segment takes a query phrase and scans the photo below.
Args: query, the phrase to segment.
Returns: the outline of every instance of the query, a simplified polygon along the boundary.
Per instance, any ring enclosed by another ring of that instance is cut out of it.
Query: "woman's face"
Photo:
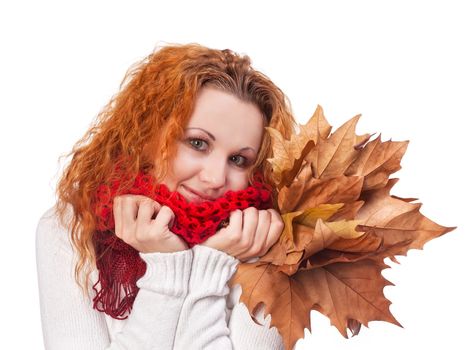
[[[248,171],[255,162],[262,141],[263,129],[263,118],[259,109],[256,105],[242,101],[233,95],[211,87],[203,87],[198,95],[192,116],[191,116],[182,139],[177,141],[177,153],[169,168],[169,175],[162,181],[172,192],[177,191],[185,197],[188,202],[199,202],[207,200],[215,200],[229,190],[237,191],[248,187]]]

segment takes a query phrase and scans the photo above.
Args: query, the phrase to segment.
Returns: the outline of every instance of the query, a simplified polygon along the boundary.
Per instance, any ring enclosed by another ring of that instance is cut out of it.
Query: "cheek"
[[[185,180],[190,177],[193,176],[199,171],[200,163],[199,159],[198,159],[191,154],[190,150],[185,150],[184,147],[180,147],[178,151],[177,155],[173,160],[171,167],[172,171],[172,177],[179,182]]]
[[[242,190],[247,188],[249,185],[247,173],[233,173],[229,180],[230,184],[231,184],[229,189],[236,191]]]

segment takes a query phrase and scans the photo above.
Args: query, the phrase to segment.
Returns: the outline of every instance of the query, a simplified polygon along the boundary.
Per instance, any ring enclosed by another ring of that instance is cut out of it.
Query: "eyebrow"
[[[214,141],[217,139],[209,132],[201,128],[196,127],[192,127],[190,128],[186,128],[187,130],[192,129],[196,129],[200,130],[204,132]],[[255,149],[254,149],[251,147],[244,147],[239,150],[240,151],[247,150],[251,150],[256,153]]]

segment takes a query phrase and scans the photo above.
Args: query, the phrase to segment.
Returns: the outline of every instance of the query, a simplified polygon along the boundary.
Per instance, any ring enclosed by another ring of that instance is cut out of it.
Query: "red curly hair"
[[[275,128],[288,140],[296,126],[287,97],[268,77],[252,68],[249,56],[240,55],[228,49],[222,50],[211,49],[197,44],[178,45],[172,44],[157,48],[148,56],[128,69],[120,86],[120,90],[100,112],[92,126],[65,157],[73,156],[70,163],[66,166],[58,182],[56,192],[58,198],[55,208],[62,224],[70,229],[72,242],[79,258],[75,268],[75,279],[88,295],[90,274],[95,266],[95,254],[92,242],[96,221],[90,202],[99,184],[111,182],[115,176],[114,169],[116,161],[124,159],[122,166],[131,175],[140,171],[151,172],[157,180],[164,178],[176,153],[176,141],[181,138],[193,110],[196,97],[202,87],[208,85],[230,93],[243,101],[255,104],[262,113],[266,125]],[[261,147],[255,163],[249,170],[250,185],[255,171],[260,171],[266,182],[273,184],[271,176],[272,167],[265,159],[273,157],[269,132],[264,132]],[[131,178],[120,187],[124,189],[131,186],[133,179]],[[71,215],[67,214],[70,205],[73,210]],[[273,193],[274,200],[278,194]]]

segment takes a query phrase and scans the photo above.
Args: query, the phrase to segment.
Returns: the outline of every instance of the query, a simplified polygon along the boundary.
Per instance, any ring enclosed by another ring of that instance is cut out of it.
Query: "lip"
[[[192,189],[185,185],[182,185],[183,187],[186,191],[191,197],[193,199],[199,201],[204,200],[213,201],[214,199],[214,198],[207,196],[204,195]]]

